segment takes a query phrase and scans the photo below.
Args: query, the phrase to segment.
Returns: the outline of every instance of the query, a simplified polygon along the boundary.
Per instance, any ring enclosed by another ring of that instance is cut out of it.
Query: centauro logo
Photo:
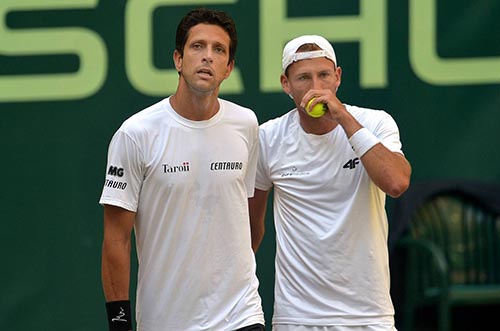
[[[214,171],[227,170],[240,170],[243,168],[243,164],[244,163],[240,162],[218,161],[220,162],[212,162],[210,165],[210,170]]]
[[[125,190],[127,186],[127,183],[123,182],[106,179],[105,182],[105,187],[107,187],[115,189]]]
[[[176,165],[162,164],[163,172],[166,173],[188,172],[190,171],[189,162],[184,162],[180,165]]]

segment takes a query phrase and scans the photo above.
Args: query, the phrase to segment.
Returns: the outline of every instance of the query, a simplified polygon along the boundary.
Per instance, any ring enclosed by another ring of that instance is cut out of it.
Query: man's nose
[[[212,63],[213,61],[212,51],[213,52],[210,48],[207,48],[203,58],[203,62],[204,62]]]
[[[321,80],[317,76],[313,76],[312,79],[312,84],[311,89],[320,89],[322,88],[321,84]]]

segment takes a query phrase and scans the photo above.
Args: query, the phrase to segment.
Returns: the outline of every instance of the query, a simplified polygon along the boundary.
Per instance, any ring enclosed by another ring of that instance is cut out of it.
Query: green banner
[[[498,126],[500,122],[500,2],[495,0],[468,1],[464,0],[361,0],[355,1],[325,0],[181,0],[0,0],[0,131],[2,156],[1,169],[3,175],[1,253],[2,260],[0,314],[0,328],[12,330],[104,330],[106,326],[104,303],[100,280],[100,254],[102,235],[102,209],[98,204],[105,173],[107,146],[112,135],[126,117],[170,95],[178,85],[172,59],[177,22],[189,9],[200,6],[225,10],[233,16],[237,24],[239,39],[235,71],[222,87],[222,97],[254,109],[261,123],[294,108],[290,98],[282,92],[279,79],[282,47],[289,39],[302,34],[321,34],[333,43],[343,75],[338,95],[344,103],[386,110],[395,118],[400,128],[404,152],[414,167],[412,181],[458,178],[488,181],[500,181],[500,154],[493,149],[499,141]],[[273,302],[274,234],[271,214],[268,213],[266,238],[257,256],[266,321],[270,323]]]

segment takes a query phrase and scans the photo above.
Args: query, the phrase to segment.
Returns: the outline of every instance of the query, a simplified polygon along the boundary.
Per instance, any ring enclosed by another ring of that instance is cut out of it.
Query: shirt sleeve
[[[402,145],[400,139],[399,129],[395,121],[392,116],[385,112],[383,112],[384,116],[375,129],[374,133],[381,141],[384,146],[388,149],[393,152],[397,152],[403,154],[402,149]]]
[[[103,205],[107,204],[121,207],[130,211],[136,212],[142,183],[144,164],[141,150],[135,141],[125,132],[119,130],[114,135],[109,145],[106,172],[104,185],[99,203]]]
[[[269,173],[267,152],[268,151],[268,147],[266,143],[265,134],[264,130],[260,127],[259,134],[259,146],[260,144],[259,153],[259,157],[257,165],[256,178],[255,188],[260,190],[267,191],[273,186]]]
[[[247,196],[252,198],[254,194],[255,184],[256,168],[259,156],[258,126],[256,122],[255,126],[252,127],[249,142],[249,150],[248,165],[245,176],[245,182],[247,190]]]

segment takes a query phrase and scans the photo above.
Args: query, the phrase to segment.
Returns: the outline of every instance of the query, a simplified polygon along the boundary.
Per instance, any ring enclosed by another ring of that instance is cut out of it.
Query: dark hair
[[[184,16],[177,26],[176,39],[176,49],[183,57],[183,51],[191,28],[199,24],[211,24],[219,26],[227,32],[230,38],[229,57],[229,62],[235,60],[235,56],[237,45],[237,33],[234,21],[229,15],[222,11],[208,9],[206,8],[199,8],[190,11]]]

